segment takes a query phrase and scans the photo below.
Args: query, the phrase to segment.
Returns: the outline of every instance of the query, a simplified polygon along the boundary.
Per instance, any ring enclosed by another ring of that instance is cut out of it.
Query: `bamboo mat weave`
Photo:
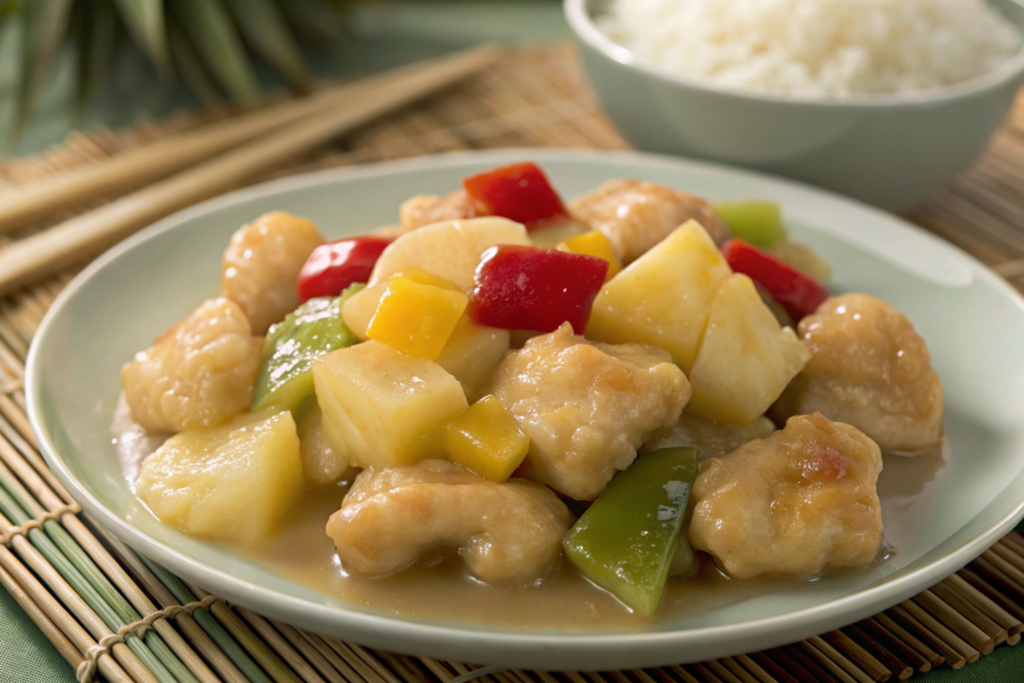
[[[46,310],[75,269],[0,299],[0,581],[83,680],[184,683],[216,681],[394,683],[446,683],[476,668],[471,665],[390,654],[300,631],[225,602],[183,582],[109,535],[81,513],[40,458],[26,417],[22,381],[28,344]],[[511,670],[495,671],[480,679],[489,683],[856,683],[907,678],[943,665],[959,668],[1003,645],[1018,645],[1024,626],[1024,537],[1014,531],[968,567],[912,599],[857,624],[792,645],[720,660],[640,671],[555,673]],[[571,48],[559,46],[519,51],[468,82],[362,130],[273,176],[372,161],[456,150],[517,146],[622,148],[626,146],[602,116],[583,81]],[[982,259],[1019,289],[1024,289],[1024,98],[988,151],[959,179],[909,213],[906,217]],[[229,109],[180,116],[119,133],[101,129],[76,134],[45,154],[0,164],[0,192],[32,179],[95,161],[176,132],[191,129],[231,115]],[[1,246],[49,226],[42,224],[0,239]],[[111,198],[96,197],[94,207]]]

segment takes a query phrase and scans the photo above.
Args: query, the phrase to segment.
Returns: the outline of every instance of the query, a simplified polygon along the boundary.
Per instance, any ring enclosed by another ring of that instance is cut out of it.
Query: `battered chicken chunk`
[[[496,372],[492,390],[513,419],[531,438],[531,449],[518,474],[545,484],[566,495],[579,500],[591,500],[597,497],[617,471],[626,469],[636,458],[636,449],[650,432],[675,424],[690,395],[690,384],[665,351],[641,343],[616,345],[592,343],[574,334],[567,323],[557,331],[530,339],[521,350],[508,353]]]
[[[253,338],[248,319],[239,305],[227,299],[208,300],[194,312],[161,335],[151,347],[138,353],[132,361],[124,365],[121,372],[121,382],[134,419],[151,433],[171,433],[193,428],[212,426],[226,422],[250,406],[253,395],[255,378],[261,361],[262,338]]]
[[[367,469],[359,474],[338,512],[334,513],[327,524],[327,533],[335,542],[344,567],[359,574],[377,576],[398,572],[435,547],[456,548],[476,578],[489,583],[504,584],[524,583],[540,576],[560,555],[562,538],[571,525],[571,515],[563,503],[546,487],[516,478],[500,484],[483,478],[446,460],[425,460],[416,464],[379,470]]]
[[[775,414],[783,418],[817,411],[832,419],[855,426],[873,439],[885,450],[911,452],[936,447],[942,438],[943,390],[939,379],[932,367],[927,346],[906,317],[886,303],[866,294],[848,294],[826,300],[817,311],[800,322],[798,332],[805,346],[812,354],[811,360],[789,386],[775,407]]]
[[[705,228],[718,245],[729,239],[729,230],[705,200],[659,184],[622,179],[606,182],[591,192],[574,200],[570,207],[571,213],[594,229],[598,229],[608,238],[624,265],[634,261],[689,219],[695,219]]]
[[[325,241],[311,221],[282,212],[272,212],[262,216],[235,232],[222,258],[221,295],[239,304],[249,319],[255,334],[265,334],[271,325],[281,320],[298,306],[296,284],[299,272],[312,251]]]
[[[749,425],[739,425],[720,423],[684,413],[674,426],[656,431],[647,438],[639,450],[641,454],[664,448],[694,446],[700,448],[702,457],[717,457],[731,452],[750,441],[767,436],[775,431],[775,425],[768,417],[761,416]]]
[[[411,198],[402,203],[399,213],[402,232],[408,232],[423,226],[444,221],[470,218],[475,215],[469,198],[465,190],[459,190],[443,196],[431,195],[418,195]]]
[[[746,444],[725,456],[704,460],[690,497],[695,506],[688,536],[694,548],[708,552],[731,577],[742,579],[763,576],[808,576],[824,571],[856,569],[872,564],[878,553],[883,529],[876,482],[882,467],[880,450],[874,442],[854,427],[829,420],[817,413],[790,418],[783,430]]]

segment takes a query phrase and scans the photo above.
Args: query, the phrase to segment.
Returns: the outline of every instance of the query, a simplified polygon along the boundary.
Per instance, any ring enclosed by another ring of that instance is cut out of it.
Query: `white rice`
[[[1016,28],[984,0],[612,0],[607,15],[601,18],[600,26],[613,40],[633,51],[639,58],[686,77],[709,80],[728,87],[840,99],[868,93],[906,92],[945,86],[972,78],[995,68],[1018,50],[1022,39]]]

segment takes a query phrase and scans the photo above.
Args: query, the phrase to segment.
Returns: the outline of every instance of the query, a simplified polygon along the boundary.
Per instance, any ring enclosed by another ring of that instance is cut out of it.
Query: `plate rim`
[[[434,624],[382,612],[366,613],[322,604],[249,583],[180,552],[134,527],[109,509],[71,473],[44,429],[40,400],[41,369],[38,350],[59,313],[91,279],[137,245],[207,213],[263,197],[333,183],[477,163],[504,163],[524,159],[576,163],[609,161],[703,173],[715,172],[808,193],[891,223],[945,249],[970,267],[972,274],[1005,293],[1024,311],[1024,296],[971,254],[898,216],[844,196],[789,179],[721,164],[633,151],[523,147],[452,152],[314,171],[259,183],[218,196],[169,215],[111,247],[80,272],[55,299],[34,334],[25,365],[26,412],[44,460],[75,501],[108,531],[176,574],[231,602],[315,632],[328,633],[372,647],[418,655],[523,668],[526,658],[535,669],[617,669],[658,666],[730,656],[800,640],[852,623],[904,600],[948,576],[977,557],[1024,518],[1024,495],[1000,520],[953,551],[903,576],[836,599],[780,615],[700,628],[663,631],[572,633],[539,629],[504,631],[477,624]]]

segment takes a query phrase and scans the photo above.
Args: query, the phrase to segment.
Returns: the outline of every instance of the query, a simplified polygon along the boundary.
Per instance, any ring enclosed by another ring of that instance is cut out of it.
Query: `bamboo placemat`
[[[296,630],[209,595],[135,553],[83,515],[40,458],[26,417],[22,382],[26,352],[37,325],[58,292],[75,275],[72,270],[0,299],[0,581],[85,681],[99,672],[108,680],[130,682],[258,681],[262,682],[447,683],[476,667],[382,652]],[[1024,536],[1013,532],[965,569],[919,595],[867,620],[799,643],[737,657],[644,671],[554,673],[512,670],[493,671],[481,679],[489,683],[864,683],[906,677],[940,666],[962,667],[1003,644],[1017,645],[1024,630]],[[453,150],[517,146],[621,148],[625,145],[601,114],[583,81],[572,49],[560,46],[519,51],[463,85],[369,127],[275,175]],[[986,154],[955,182],[911,212],[908,218],[979,257],[1021,290],[1024,283],[1024,99]],[[45,154],[0,164],[0,189],[95,160],[232,115],[229,109],[180,116],[117,133],[102,129],[76,134]],[[0,246],[48,227],[44,223],[0,239]],[[94,206],[111,198],[97,196]]]

